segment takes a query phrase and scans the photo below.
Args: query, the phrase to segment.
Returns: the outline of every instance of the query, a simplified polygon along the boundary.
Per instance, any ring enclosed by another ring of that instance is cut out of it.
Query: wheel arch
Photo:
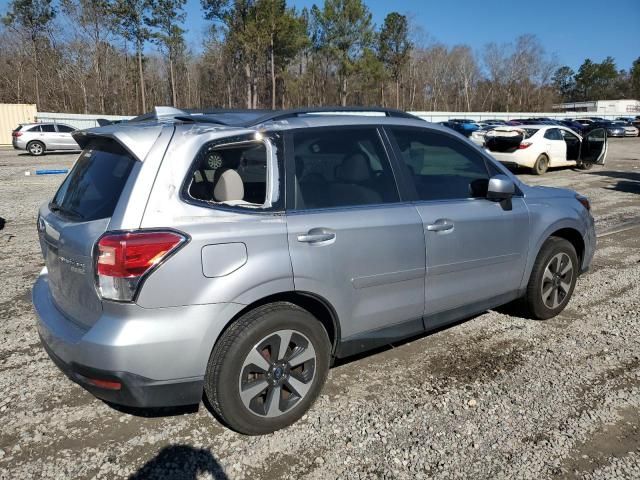
[[[323,325],[329,337],[331,344],[331,354],[334,355],[341,336],[340,323],[336,312],[332,305],[324,298],[314,293],[301,291],[285,291],[266,296],[254,301],[243,308],[232,317],[221,330],[215,343],[234,322],[243,315],[256,308],[263,305],[276,302],[289,302],[308,311]]]
[[[581,265],[584,258],[585,247],[585,243],[582,234],[575,228],[568,227],[566,228],[562,228],[555,231],[550,234],[545,241],[551,237],[555,237],[562,238],[568,241],[572,244],[575,250],[578,257],[579,265]]]
[[[521,291],[524,291],[529,281],[534,263],[540,252],[544,244],[549,238],[554,237],[562,238],[570,242],[575,247],[580,269],[585,258],[586,246],[583,234],[579,223],[566,219],[552,224],[540,234],[536,235],[537,241],[530,248],[521,286]]]

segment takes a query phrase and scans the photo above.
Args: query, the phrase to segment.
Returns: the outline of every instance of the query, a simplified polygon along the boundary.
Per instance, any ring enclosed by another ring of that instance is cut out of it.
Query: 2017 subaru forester
[[[274,431],[298,420],[318,396],[333,358],[346,356],[396,341],[521,298],[533,318],[544,319],[558,314],[567,305],[579,274],[588,268],[595,250],[595,233],[588,200],[570,190],[526,186],[492,158],[457,133],[394,110],[371,110],[375,115],[358,115],[357,109],[330,112],[299,110],[257,114],[231,113],[198,114],[160,108],[129,123],[98,128],[73,134],[83,151],[53,199],[39,209],[38,230],[46,265],[33,287],[33,301],[39,317],[38,330],[48,354],[71,379],[105,401],[128,406],[149,407],[197,404],[205,393],[217,416],[232,429],[251,435]],[[586,139],[584,161],[603,164],[606,151],[606,134]]]

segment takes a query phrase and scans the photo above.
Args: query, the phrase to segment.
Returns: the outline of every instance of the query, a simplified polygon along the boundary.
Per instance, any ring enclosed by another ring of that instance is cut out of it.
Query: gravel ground
[[[522,174],[526,182],[573,188],[591,198],[600,239],[591,272],[580,278],[572,301],[561,316],[543,323],[522,319],[505,310],[492,311],[438,332],[333,367],[322,396],[302,421],[283,431],[260,437],[243,437],[222,427],[202,405],[198,411],[166,411],[137,416],[113,410],[68,380],[54,366],[40,347],[30,300],[30,287],[42,265],[35,230],[36,207],[53,194],[62,177],[24,177],[24,171],[38,167],[70,167],[75,156],[55,153],[40,159],[0,150],[0,214],[7,222],[0,234],[0,392],[0,478],[139,478],[190,479],[297,478],[320,479],[343,478],[505,478],[640,479],[640,227],[620,230],[620,224],[640,219],[640,139],[613,139],[607,165],[585,172],[566,169],[551,171],[541,178]]]

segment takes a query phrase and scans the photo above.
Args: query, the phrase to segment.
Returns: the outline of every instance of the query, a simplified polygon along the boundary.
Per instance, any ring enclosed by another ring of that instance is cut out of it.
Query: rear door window
[[[47,124],[49,125],[41,125],[41,131],[47,133],[55,132],[55,126],[51,124]]]
[[[399,201],[399,196],[391,166],[376,128],[372,127],[358,127],[354,128],[329,129],[323,128],[299,130],[293,133],[295,172],[295,179],[293,196],[295,209],[300,210],[390,203]]]
[[[59,132],[68,133],[75,131],[75,129],[69,126],[65,125],[57,125],[58,130]]]
[[[25,131],[30,132],[40,132],[41,130],[41,126],[39,125],[26,129],[28,130]]]
[[[94,140],[82,152],[73,168],[60,187],[50,205],[51,210],[70,219],[80,221],[88,221],[111,217],[129,176],[136,161],[122,146],[111,140]]]

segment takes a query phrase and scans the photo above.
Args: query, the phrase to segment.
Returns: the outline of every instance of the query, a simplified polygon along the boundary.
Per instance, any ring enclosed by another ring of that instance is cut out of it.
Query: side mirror
[[[515,193],[515,184],[508,176],[501,174],[490,177],[487,190],[487,199],[500,200],[510,199]]]

